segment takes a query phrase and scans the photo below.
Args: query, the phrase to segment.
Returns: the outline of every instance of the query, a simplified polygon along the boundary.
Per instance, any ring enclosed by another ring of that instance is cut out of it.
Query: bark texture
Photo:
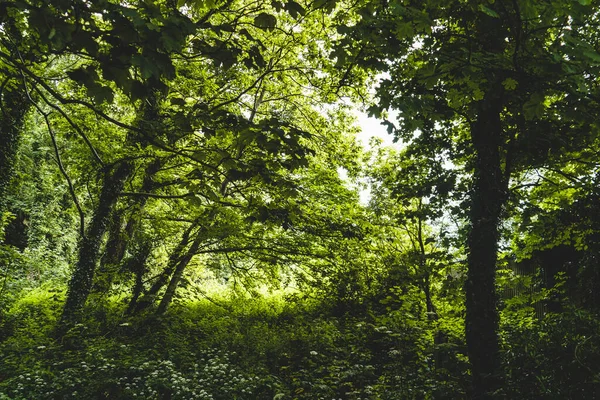
[[[134,198],[134,203],[129,206],[130,212],[127,217],[122,211],[114,211],[108,234],[108,238],[104,253],[100,260],[100,266],[98,270],[99,279],[95,283],[95,291],[99,293],[106,293],[111,289],[115,274],[128,270],[136,274],[136,280],[139,271],[143,271],[145,263],[151,251],[149,240],[138,233],[141,215],[147,202],[147,196],[139,196]],[[152,191],[154,184],[153,178],[160,169],[163,160],[157,159],[146,168],[144,178],[140,192],[147,193]],[[137,249],[133,250],[134,258],[131,262],[123,264],[123,260],[132,243],[140,243]],[[123,223],[126,217],[128,222]]]
[[[79,321],[83,308],[92,288],[96,266],[99,260],[101,243],[110,221],[113,209],[119,195],[123,188],[125,180],[129,177],[133,170],[132,164],[128,162],[122,162],[110,173],[106,173],[99,201],[91,222],[86,231],[86,235],[81,240],[79,246],[79,257],[68,286],[67,298],[62,314],[60,331]]]
[[[159,305],[157,309],[157,314],[164,314],[174,298],[176,290],[182,279],[185,269],[197,251],[202,241],[202,236],[198,235],[183,257],[181,257],[175,269]]]
[[[128,313],[133,314],[140,313],[153,305],[159,292],[169,282],[171,277],[175,272],[180,264],[184,259],[186,254],[190,254],[186,249],[190,244],[192,232],[193,232],[197,225],[192,223],[184,233],[179,243],[170,255],[167,266],[155,280],[153,284],[146,293],[141,296],[137,295],[136,302],[130,302],[128,309]]]
[[[500,387],[499,362],[498,317],[495,281],[501,212],[506,202],[507,181],[510,171],[503,171],[505,134],[502,118],[504,107],[504,90],[502,83],[505,77],[501,66],[491,63],[483,69],[487,88],[483,99],[476,103],[476,118],[471,124],[471,141],[475,154],[470,212],[470,229],[467,239],[467,278],[465,290],[466,296],[466,340],[471,366],[472,388],[471,398],[479,400],[494,398],[494,392]],[[479,40],[479,51],[491,59],[503,57],[506,44],[504,40],[507,33],[502,19],[484,15],[475,23]]]
[[[499,235],[498,227],[502,209],[507,195],[501,165],[500,149],[502,134],[500,114],[502,104],[496,93],[491,93],[481,103],[478,117],[472,128],[472,139],[476,154],[473,191],[471,197],[470,221],[471,227],[468,239],[468,270],[466,286],[466,339],[471,364],[473,399],[490,399],[492,394],[498,387],[499,347],[497,334],[498,326],[497,302],[495,288],[495,279],[497,256],[497,246]]]
[[[133,257],[128,266],[128,270],[134,273],[135,277],[135,283],[132,292],[132,296],[129,302],[126,312],[127,315],[131,315],[134,311],[139,299],[143,292],[144,288],[144,283],[143,278],[146,271],[146,263],[152,250],[152,246],[149,239],[145,239],[138,245]]]

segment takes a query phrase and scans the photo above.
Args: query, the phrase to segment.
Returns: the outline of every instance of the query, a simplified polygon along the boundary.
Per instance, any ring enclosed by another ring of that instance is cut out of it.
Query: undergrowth
[[[385,312],[373,310],[362,315],[334,316],[330,307],[319,301],[301,301],[283,296],[264,298],[225,298],[216,303],[207,300],[177,304],[164,316],[149,314],[126,318],[123,304],[117,300],[90,307],[85,319],[58,341],[52,335],[64,300],[64,292],[46,288],[32,291],[13,304],[2,317],[0,351],[0,399],[212,399],[217,400],[350,399],[459,399],[468,397],[469,377],[460,319],[444,318],[435,321],[410,313],[409,299],[391,304],[386,300]],[[600,346],[597,319],[583,313],[524,320],[524,315],[505,312],[502,319],[503,373],[506,378],[499,398],[528,399],[534,398],[557,399],[594,398],[597,393]],[[572,324],[579,324],[578,337],[570,334]]]

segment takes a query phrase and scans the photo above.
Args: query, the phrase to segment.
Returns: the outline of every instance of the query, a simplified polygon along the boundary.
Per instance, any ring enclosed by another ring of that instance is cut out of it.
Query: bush
[[[542,320],[530,319],[528,323],[519,323],[509,318],[505,318],[502,329],[504,373],[507,379],[503,394],[506,398],[517,399],[591,399],[600,397],[600,321],[592,314],[578,309],[568,309],[559,314],[547,314]]]

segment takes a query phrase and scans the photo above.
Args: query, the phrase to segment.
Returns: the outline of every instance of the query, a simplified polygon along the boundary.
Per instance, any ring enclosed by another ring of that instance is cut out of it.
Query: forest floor
[[[400,311],[377,314],[373,310],[352,315],[322,301],[301,300],[293,296],[275,296],[268,298],[225,298],[176,304],[163,316],[148,314],[125,318],[123,303],[90,304],[86,318],[59,340],[54,338],[54,330],[63,303],[64,293],[47,290],[37,290],[20,299],[3,315],[0,340],[0,399],[278,399],[459,399],[468,397],[469,373],[464,343],[442,332],[443,324],[412,317]],[[592,335],[588,340],[574,340],[559,329],[565,321],[553,321],[549,319],[546,323],[503,330],[503,339],[512,341],[503,351],[507,384],[503,390],[511,390],[511,398],[539,398],[558,399],[592,398],[598,394],[597,365],[599,340]],[[598,328],[598,321],[579,316],[579,332]],[[556,364],[541,365],[553,357]],[[573,387],[578,387],[583,397],[579,397]],[[563,387],[561,393],[551,379]],[[562,347],[552,341],[563,340]]]

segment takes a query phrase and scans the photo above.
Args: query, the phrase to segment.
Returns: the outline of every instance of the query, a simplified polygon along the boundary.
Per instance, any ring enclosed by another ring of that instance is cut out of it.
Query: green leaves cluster
[[[67,299],[78,298],[70,326],[59,332],[71,346],[79,346],[77,318],[86,318],[99,329],[126,331],[132,322],[160,321],[170,306],[176,306],[166,319],[180,314],[194,301],[211,295],[206,289],[213,284],[247,302],[267,291],[289,290],[295,300],[316,304],[313,316],[296,315],[288,336],[265,339],[285,317],[268,314],[226,336],[227,322],[207,324],[229,342],[248,336],[275,361],[270,372],[257,368],[269,378],[245,386],[232,381],[222,393],[214,379],[226,379],[220,371],[181,370],[167,358],[155,363],[134,359],[124,365],[137,368],[133,378],[156,372],[146,385],[119,377],[116,366],[93,394],[128,396],[141,389],[152,396],[268,398],[279,397],[403,398],[469,395],[467,358],[475,382],[503,373],[510,384],[497,390],[517,396],[521,384],[532,398],[551,387],[552,374],[546,371],[539,386],[517,374],[548,360],[541,352],[549,346],[543,336],[536,339],[536,355],[515,356],[520,337],[563,335],[572,347],[592,343],[564,330],[561,307],[597,312],[598,266],[598,93],[598,12],[591,1],[360,1],[352,3],[331,1],[72,1],[0,0],[0,95],[3,153],[12,152],[1,175],[0,309],[22,320],[32,307],[16,302],[24,291],[47,285],[68,286]],[[398,142],[394,150],[375,144],[365,152],[355,141],[351,102],[363,102],[370,115],[379,118]],[[101,374],[98,362],[91,372],[73,365],[57,373],[65,382],[80,373],[92,381]],[[64,390],[56,387],[28,386],[22,378],[10,379],[23,387],[12,395]],[[198,394],[195,378],[206,379],[213,393]],[[317,334],[306,327],[313,318],[320,322]],[[43,380],[57,371],[52,368],[35,376]],[[556,355],[577,372],[566,353]],[[585,314],[579,320],[593,326],[594,317]],[[500,336],[499,350],[485,353]],[[567,388],[573,374],[558,379]],[[186,383],[179,393],[172,380]],[[220,364],[221,356],[204,359]]]

